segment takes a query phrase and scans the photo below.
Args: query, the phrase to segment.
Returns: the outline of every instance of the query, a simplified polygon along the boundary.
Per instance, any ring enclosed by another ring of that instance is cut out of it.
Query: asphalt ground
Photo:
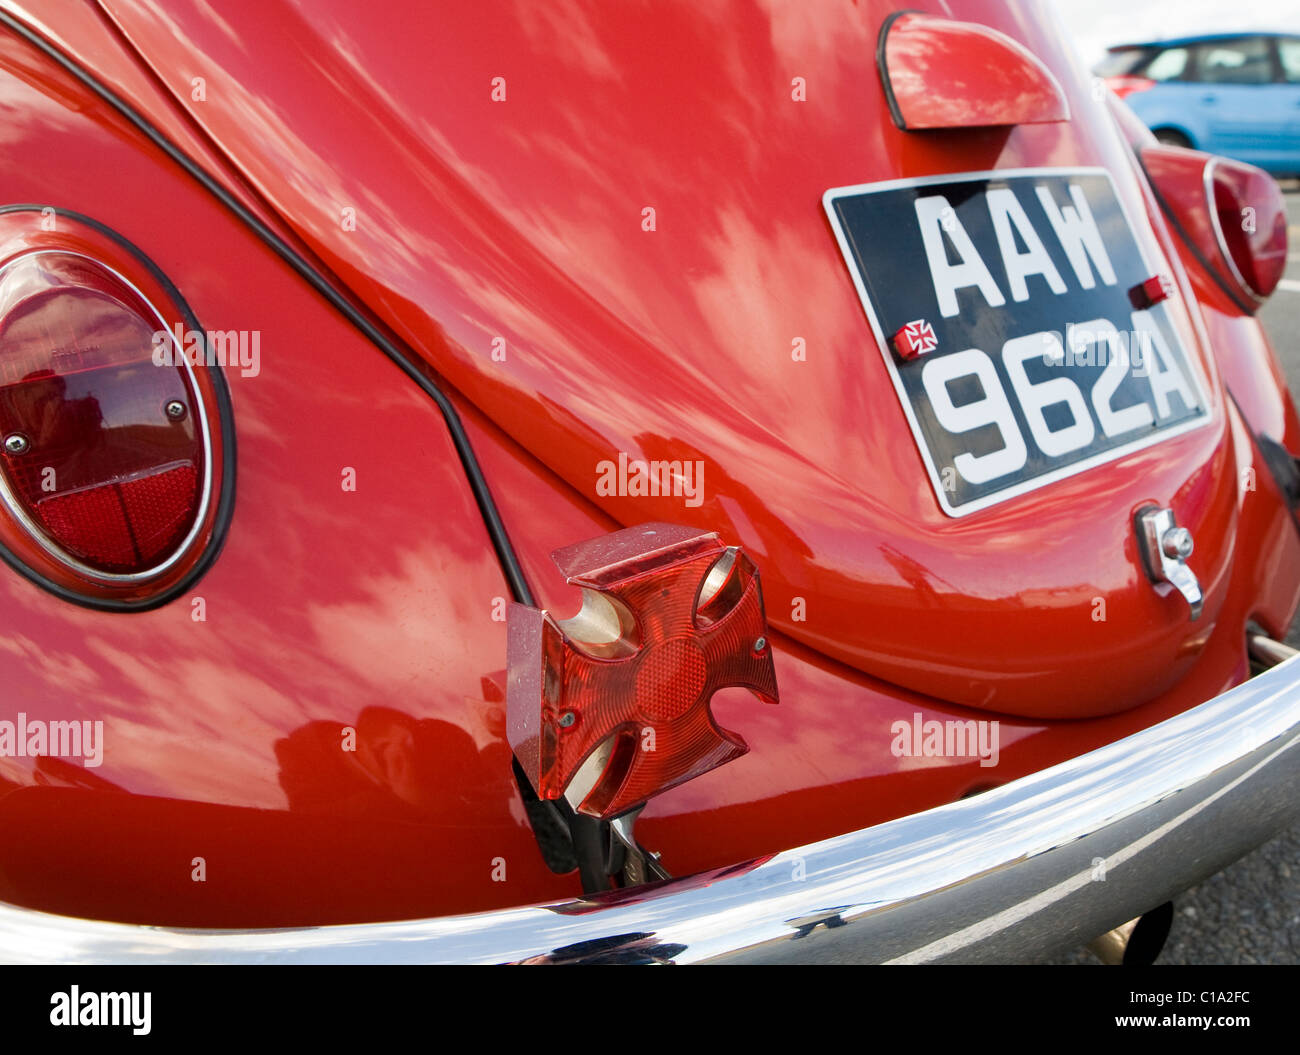
[[[1174,921],[1169,941],[1157,962],[1175,964],[1300,964],[1300,826],[1296,826],[1176,899]],[[1300,396],[1300,186],[1290,183],[1287,196],[1290,242],[1288,264],[1283,284],[1259,312],[1284,369],[1292,392]],[[1052,962],[1068,964],[1098,963],[1089,953],[1081,952]],[[1291,627],[1287,642],[1300,649],[1300,615]]]

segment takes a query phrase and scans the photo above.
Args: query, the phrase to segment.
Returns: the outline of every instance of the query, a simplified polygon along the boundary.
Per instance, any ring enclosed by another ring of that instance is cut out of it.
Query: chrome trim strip
[[[616,894],[465,916],[392,923],[258,931],[198,931],[84,921],[0,904],[0,960],[9,962],[142,963],[398,962],[403,963],[598,962],[1016,962],[1080,944],[1156,906],[1241,856],[1300,816],[1300,660],[1299,655],[1187,712],[1100,749],[968,799],[740,866]]]

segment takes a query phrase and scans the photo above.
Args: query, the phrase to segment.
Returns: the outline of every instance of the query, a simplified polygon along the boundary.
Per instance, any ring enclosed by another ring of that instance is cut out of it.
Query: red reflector
[[[8,509],[53,556],[93,576],[135,576],[154,572],[178,551],[198,518],[205,467],[203,412],[184,365],[154,365],[155,336],[169,327],[134,289],[107,268],[74,253],[46,250],[15,257],[0,270],[0,482]]]
[[[40,503],[40,521],[68,552],[96,567],[111,570],[128,570],[136,565],[138,557],[121,503],[113,487],[91,487],[64,495],[56,495]]]
[[[54,496],[37,503],[39,519],[70,554],[95,567],[123,573],[150,566],[175,547],[188,526],[188,512],[195,505],[197,478],[193,465],[184,463],[149,475]]]
[[[1166,275],[1156,275],[1133,287],[1129,292],[1130,300],[1137,308],[1142,309],[1150,307],[1172,296],[1174,291],[1172,282]]]
[[[559,550],[553,556],[568,582],[584,588],[584,608],[572,619],[557,623],[547,612],[516,604],[509,611],[508,740],[539,795],[546,800],[565,796],[583,813],[607,819],[619,816],[655,795],[747,753],[745,741],[715,724],[708,707],[713,694],[723,687],[745,686],[769,704],[777,702],[777,687],[757,571],[743,554],[722,544],[715,533],[664,524],[646,524]]]
[[[196,468],[191,462],[178,464],[116,484],[140,560],[146,563],[153,563],[174,549],[189,526],[190,512],[195,506],[198,498]]]

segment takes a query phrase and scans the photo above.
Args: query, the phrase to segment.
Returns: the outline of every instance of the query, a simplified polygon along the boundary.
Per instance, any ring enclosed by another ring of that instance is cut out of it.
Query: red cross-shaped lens
[[[574,618],[557,623],[547,612],[516,604],[508,612],[508,740],[540,796],[546,800],[566,795],[581,812],[605,819],[616,817],[655,795],[743,755],[748,749],[742,737],[717,727],[708,708],[713,693],[725,687],[747,687],[767,703],[777,703],[778,694],[757,569],[737,548],[725,546],[715,533],[665,524],[647,524],[574,545],[552,555],[568,582],[583,588],[584,606]]]

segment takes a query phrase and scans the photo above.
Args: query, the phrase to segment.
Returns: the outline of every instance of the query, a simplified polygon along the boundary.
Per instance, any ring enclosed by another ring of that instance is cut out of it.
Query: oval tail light
[[[1285,199],[1276,181],[1261,169],[1243,162],[1178,147],[1152,145],[1140,149],[1141,161],[1162,208],[1213,279],[1245,313],[1253,313],[1277,287],[1286,267],[1288,239]]]
[[[189,579],[214,534],[214,512],[222,469],[219,403],[225,391],[204,365],[190,363],[176,344],[183,316],[157,289],[151,298],[121,272],[65,232],[58,245],[20,238],[18,251],[0,256],[0,540],[39,582],[72,599],[128,607],[152,606]]]
[[[1273,293],[1285,272],[1288,250],[1288,227],[1285,200],[1278,184],[1268,173],[1251,165],[1220,157],[1212,157],[1206,166],[1204,179],[1207,199],[1210,203],[1219,247],[1239,284],[1261,302]]]

